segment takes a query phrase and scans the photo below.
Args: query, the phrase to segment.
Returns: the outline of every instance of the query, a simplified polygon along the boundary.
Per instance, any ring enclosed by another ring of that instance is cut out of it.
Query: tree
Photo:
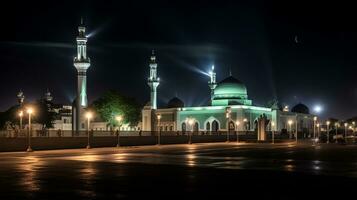
[[[53,123],[56,118],[57,114],[56,113],[52,111],[52,106],[51,104],[46,102],[43,100],[39,100],[33,105],[35,112],[35,113],[33,117],[34,122],[41,124],[45,127],[48,128],[53,128]]]
[[[5,111],[0,113],[0,129],[4,129],[6,124],[16,125],[14,124],[19,123],[18,115],[19,109],[19,105],[16,105],[9,108],[9,109]]]
[[[56,117],[56,113],[52,111],[51,110],[51,105],[46,103],[42,100],[39,100],[34,103],[30,103],[26,104],[21,107],[19,106],[21,105],[14,105],[4,112],[0,113],[0,129],[4,129],[6,124],[9,124],[14,127],[14,126],[19,124],[19,113],[21,109],[24,113],[23,118],[23,123],[26,124],[28,119],[28,114],[27,116],[26,110],[28,107],[32,107],[34,111],[34,115],[33,113],[32,118],[33,123],[38,123],[42,125],[47,128],[52,128],[53,126],[53,121],[54,121]]]
[[[104,93],[103,96],[94,101],[90,107],[98,114],[101,119],[107,122],[111,126],[118,126],[118,122],[116,120],[116,116],[123,115],[123,123],[128,123],[132,126],[137,125],[140,119],[141,107],[136,101],[135,99],[128,97],[122,95],[115,91],[111,90]]]

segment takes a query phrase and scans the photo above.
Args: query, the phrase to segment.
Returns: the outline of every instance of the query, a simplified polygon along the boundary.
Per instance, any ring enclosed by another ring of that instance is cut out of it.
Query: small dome
[[[247,97],[247,90],[245,85],[240,81],[232,76],[230,76],[228,77],[217,84],[217,86],[214,90],[214,99],[246,99]]]
[[[291,109],[291,112],[300,113],[306,114],[310,114],[309,109],[307,106],[301,103],[300,103],[296,105]]]
[[[170,100],[169,101],[167,105],[168,108],[179,108],[184,107],[184,102],[178,98],[176,97],[175,97]]]

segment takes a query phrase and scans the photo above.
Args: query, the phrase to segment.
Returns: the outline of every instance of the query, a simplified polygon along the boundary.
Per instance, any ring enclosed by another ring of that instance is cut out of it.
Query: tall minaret
[[[209,71],[210,77],[210,82],[209,80],[208,84],[211,90],[211,102],[213,99],[214,93],[214,89],[215,89],[217,85],[216,80],[216,73],[214,69],[214,65],[213,64],[210,73]]]
[[[87,42],[87,38],[85,34],[86,29],[83,23],[83,19],[81,19],[81,24],[78,28],[79,34],[76,39],[77,43],[77,55],[74,59],[74,66],[76,67],[77,71],[77,89],[76,106],[75,111],[76,109],[75,118],[75,130],[80,130],[80,129],[81,118],[83,118],[83,108],[87,108],[87,97],[86,76],[86,72],[90,65],[90,60],[88,56],[87,58],[87,48],[86,44]]]
[[[156,57],[153,49],[150,59],[150,76],[148,79],[148,85],[149,85],[151,90],[151,94],[150,99],[151,109],[157,109],[157,88],[159,84],[160,79],[157,76],[157,68]]]

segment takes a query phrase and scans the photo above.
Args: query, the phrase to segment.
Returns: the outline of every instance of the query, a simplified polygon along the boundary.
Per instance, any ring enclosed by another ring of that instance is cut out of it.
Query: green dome
[[[213,99],[246,99],[247,97],[247,90],[245,86],[242,82],[235,78],[231,76],[229,76],[229,77],[225,79],[218,83],[216,88],[214,90],[214,94]]]

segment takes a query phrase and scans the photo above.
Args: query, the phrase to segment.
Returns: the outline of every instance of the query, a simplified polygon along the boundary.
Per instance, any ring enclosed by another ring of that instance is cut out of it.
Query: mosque
[[[248,98],[248,92],[245,84],[231,75],[216,83],[216,73],[213,65],[210,74],[210,79],[207,84],[210,89],[210,102],[207,106],[185,107],[184,102],[176,97],[172,98],[165,107],[157,108],[157,95],[160,82],[158,75],[158,66],[154,52],[153,52],[150,58],[149,67],[150,72],[147,81],[150,88],[150,102],[143,107],[142,112],[142,120],[135,129],[139,129],[143,131],[167,131],[182,132],[189,131],[214,133],[222,131],[256,131],[258,128],[258,119],[263,116],[267,120],[265,130],[271,130],[281,132],[295,132],[296,130],[300,133],[311,133],[314,126],[314,116],[309,114],[309,110],[305,105],[301,104],[296,105],[290,110],[286,107],[280,110],[276,103],[271,107],[263,107],[254,105],[253,101]],[[76,98],[72,105],[57,105],[53,109],[59,116],[54,123],[54,129],[63,130],[82,131],[90,128],[96,130],[108,130],[107,122],[93,122],[89,128],[87,125],[85,116],[85,110],[88,106],[86,80],[86,73],[90,65],[90,59],[87,55],[87,38],[85,33],[86,29],[82,22],[78,28],[77,45],[77,54],[73,61],[74,66],[77,71],[77,93]],[[45,96],[46,102],[51,103],[52,99],[51,95],[48,90]],[[23,94],[19,93],[18,98],[23,102]]]
[[[148,79],[148,83],[151,92],[150,101],[142,110],[142,120],[141,129],[144,131],[188,131],[212,133],[223,131],[257,131],[258,118],[263,116],[267,119],[265,130],[284,132],[294,132],[296,131],[307,134],[313,132],[314,120],[314,116],[309,113],[309,109],[304,104],[298,104],[290,110],[286,107],[283,109],[279,109],[276,102],[272,107],[267,107],[255,106],[248,96],[247,88],[245,84],[231,75],[216,83],[216,73],[213,65],[210,74],[210,79],[207,84],[211,91],[211,100],[208,106],[185,107],[184,102],[175,96],[168,102],[166,107],[161,108],[157,108],[157,90],[160,80],[157,74],[158,66],[156,62],[156,56],[152,54],[149,65],[150,71],[150,76]]]

